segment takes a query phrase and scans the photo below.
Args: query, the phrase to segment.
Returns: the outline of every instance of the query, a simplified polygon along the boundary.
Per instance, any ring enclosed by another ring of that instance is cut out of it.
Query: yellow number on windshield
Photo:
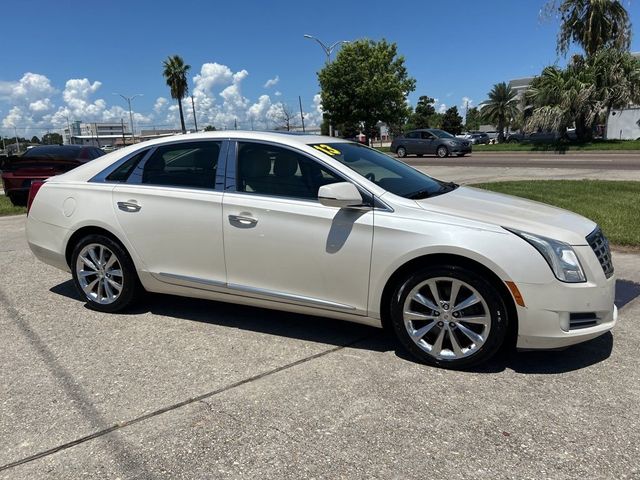
[[[331,156],[340,155],[341,153],[340,151],[328,145],[324,144],[320,144],[318,145],[314,145],[314,148],[326,154]]]

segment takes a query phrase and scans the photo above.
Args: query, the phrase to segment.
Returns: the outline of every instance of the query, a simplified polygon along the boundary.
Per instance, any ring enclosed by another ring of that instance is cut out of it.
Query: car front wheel
[[[490,358],[501,346],[505,337],[508,319],[504,302],[495,288],[481,276],[463,266],[428,267],[407,277],[397,288],[393,296],[390,310],[393,329],[399,341],[411,354],[424,363],[447,368],[463,368],[478,364]]]
[[[436,153],[439,158],[444,158],[448,156],[449,154],[447,147],[443,146],[441,146],[437,148]]]
[[[104,235],[95,234],[86,236],[78,242],[73,251],[71,264],[73,279],[77,289],[92,309],[104,312],[116,312],[129,306],[135,301],[139,288],[139,282],[133,262],[126,251],[119,243]]]
[[[396,151],[398,157],[402,158],[406,157],[407,153],[405,148],[403,147],[398,147]]]

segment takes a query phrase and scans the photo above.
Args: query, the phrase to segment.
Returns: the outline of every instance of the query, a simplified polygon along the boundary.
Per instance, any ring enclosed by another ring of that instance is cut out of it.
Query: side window
[[[415,139],[419,138],[419,132],[409,132],[406,136],[406,138]]]
[[[122,164],[110,174],[106,177],[106,181],[111,182],[126,182],[130,175],[133,170],[149,151],[148,149],[145,149],[130,158]]]
[[[141,183],[150,185],[171,186],[192,188],[215,189],[216,172],[221,145],[221,142],[207,141],[200,142],[183,142],[159,147],[145,163],[142,173]]]
[[[434,138],[434,136],[429,132],[421,132],[422,139],[424,139],[429,140]]]
[[[293,198],[310,199],[317,199],[318,191],[321,186],[332,183],[345,181],[323,167],[317,162],[303,155],[284,148],[264,144],[245,142],[238,142],[237,190],[242,192]]]

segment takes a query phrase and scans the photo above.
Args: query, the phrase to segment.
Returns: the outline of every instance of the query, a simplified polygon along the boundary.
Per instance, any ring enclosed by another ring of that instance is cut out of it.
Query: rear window
[[[79,158],[82,150],[82,147],[51,145],[49,146],[41,146],[32,148],[23,154],[23,157],[49,157],[75,160]]]

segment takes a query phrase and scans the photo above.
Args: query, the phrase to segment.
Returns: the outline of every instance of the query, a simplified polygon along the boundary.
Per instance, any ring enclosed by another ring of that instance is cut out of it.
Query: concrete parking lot
[[[0,462],[0,479],[151,478],[400,478],[520,478],[640,478],[640,363],[636,349],[640,341],[640,254],[617,253],[619,323],[613,333],[561,352],[504,354],[476,371],[462,372],[440,370],[417,364],[377,329],[325,319],[176,297],[152,296],[128,314],[108,315],[87,310],[72,286],[69,275],[37,262],[24,241],[24,216],[0,218]]]

